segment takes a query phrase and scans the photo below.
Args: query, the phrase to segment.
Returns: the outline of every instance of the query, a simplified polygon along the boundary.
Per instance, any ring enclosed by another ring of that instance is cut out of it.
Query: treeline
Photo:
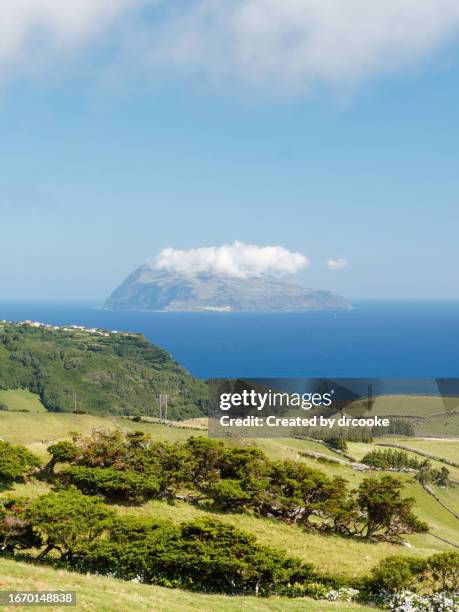
[[[385,594],[416,586],[433,591],[452,592],[457,589],[459,577],[459,553],[439,553],[426,560],[408,557],[389,557],[382,561],[367,577],[356,579],[321,574],[311,565],[270,547],[261,545],[252,534],[207,517],[176,525],[167,520],[155,520],[119,515],[95,496],[86,496],[73,486],[65,490],[45,494],[31,501],[18,498],[3,499],[0,503],[0,554],[12,556],[17,559],[46,563],[82,572],[88,572],[138,582],[199,591],[238,594],[305,596],[326,596],[330,588],[355,587],[360,598],[366,600]]]
[[[448,486],[450,483],[450,471],[444,466],[438,469],[434,468],[428,459],[420,459],[410,456],[405,450],[385,449],[383,450],[374,450],[368,453],[363,457],[362,462],[370,466],[385,469],[395,469],[399,470],[408,469],[417,470],[416,479],[423,484],[435,484],[439,486]]]
[[[226,446],[221,442],[202,437],[193,437],[182,443],[154,442],[143,432],[127,433],[98,431],[87,437],[75,435],[72,442],[64,441],[48,447],[51,458],[43,470],[44,475],[55,479],[65,486],[73,485],[86,494],[103,496],[107,501],[139,504],[153,498],[171,501],[180,498],[194,504],[222,511],[247,512],[300,525],[307,529],[325,531],[351,536],[398,541],[402,534],[427,530],[427,525],[413,515],[414,499],[402,497],[403,482],[390,476],[365,479],[357,489],[352,489],[343,477],[332,477],[299,461],[271,461],[261,449],[249,446]],[[61,464],[56,474],[57,464]]]
[[[415,436],[415,428],[413,422],[402,418],[395,418],[391,417],[389,426],[367,427],[341,427],[337,428],[313,427],[305,427],[301,428],[295,437],[302,438],[312,438],[332,443],[333,441],[340,440],[344,442],[356,442],[371,443],[376,437],[385,437],[392,435],[411,437]]]
[[[289,557],[285,553],[259,544],[253,535],[209,518],[203,518],[177,525],[167,520],[151,520],[133,517],[121,517],[97,497],[84,495],[73,486],[66,490],[45,494],[32,501],[9,499],[0,503],[0,550],[5,554],[15,555],[20,558],[21,551],[37,550],[32,558],[41,561],[55,562],[70,569],[152,584],[212,592],[268,594],[279,591],[288,585],[309,580],[316,576],[311,565]]]

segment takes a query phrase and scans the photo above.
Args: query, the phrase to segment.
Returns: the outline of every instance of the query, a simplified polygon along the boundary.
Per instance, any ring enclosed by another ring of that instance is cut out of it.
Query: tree
[[[68,441],[61,441],[48,447],[47,450],[51,457],[51,458],[44,468],[44,472],[48,474],[54,474],[54,469],[57,463],[69,463],[75,460],[78,454],[78,450],[75,445]]]
[[[401,533],[405,533],[426,531],[429,527],[413,515],[411,511],[415,502],[414,498],[402,498],[400,492],[403,486],[401,481],[391,476],[385,476],[380,479],[365,479],[360,485],[357,491],[357,501],[360,508],[364,512],[363,527],[367,539],[376,539],[377,537],[388,540],[398,540]]]
[[[328,445],[331,447],[344,453],[346,453],[348,449],[348,446],[346,441],[344,437],[340,436],[336,436],[334,437],[330,437],[327,441]]]
[[[185,448],[189,454],[189,465],[192,483],[199,490],[204,490],[220,479],[220,470],[223,460],[225,449],[222,442],[202,437],[191,437],[185,444]]]
[[[434,484],[438,485],[439,486],[448,487],[450,483],[450,472],[446,467],[442,466],[439,470],[436,470],[434,476],[433,480]]]
[[[292,461],[285,461],[273,463],[270,479],[270,485],[263,510],[263,514],[277,514],[283,518],[308,525],[310,517],[314,515],[327,519],[345,500],[347,493],[346,482],[341,478],[331,479],[322,472],[311,468],[304,463]]]
[[[100,499],[84,495],[73,486],[64,491],[48,493],[36,499],[25,512],[25,517],[32,523],[34,530],[44,539],[45,547],[39,557],[44,559],[51,550],[58,550],[62,558],[71,559],[73,555],[100,537],[112,523],[115,515]]]

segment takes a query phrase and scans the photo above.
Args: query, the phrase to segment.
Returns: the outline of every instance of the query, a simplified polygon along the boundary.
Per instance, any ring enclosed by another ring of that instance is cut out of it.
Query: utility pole
[[[160,394],[159,397],[159,403],[160,421],[166,422],[167,420],[168,399],[168,395],[166,394]],[[164,413],[163,412],[163,405],[164,407]],[[163,419],[163,413],[164,417]]]

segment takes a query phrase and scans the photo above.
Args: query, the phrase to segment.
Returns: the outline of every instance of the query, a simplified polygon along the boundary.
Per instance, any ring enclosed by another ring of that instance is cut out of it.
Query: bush
[[[7,485],[20,478],[28,477],[32,471],[40,466],[40,460],[22,445],[14,445],[4,441],[0,440],[0,482]]]
[[[43,470],[51,475],[54,471],[55,465],[60,462],[72,462],[76,458],[78,454],[78,450],[75,445],[68,441],[61,441],[48,447],[47,450],[51,457],[50,461],[47,464]]]
[[[234,510],[242,508],[250,499],[250,495],[241,488],[239,481],[230,479],[221,480],[214,484],[209,489],[209,493],[217,507],[227,510]]]
[[[373,599],[373,603],[385,609],[393,610],[395,612],[456,612],[459,608],[459,598],[457,594],[439,593],[431,595],[421,595],[407,590],[395,593],[384,593]]]
[[[344,453],[346,453],[348,449],[348,446],[346,440],[342,437],[333,437],[326,441],[327,442],[329,446]]]
[[[296,582],[310,580],[314,575],[311,565],[289,557],[284,553],[258,544],[254,536],[242,530],[209,518],[202,518],[176,526],[167,521],[150,522],[130,517],[118,519],[111,530],[108,539],[100,540],[89,547],[78,563],[82,569],[130,580],[210,592],[267,594],[278,592]]]
[[[395,592],[413,588],[421,575],[427,570],[427,561],[416,557],[391,556],[382,560],[377,567],[373,568],[368,585],[371,592]]]
[[[17,550],[35,548],[40,547],[42,543],[39,535],[35,533],[30,522],[26,518],[24,513],[26,501],[20,498],[7,498],[0,500],[0,550],[4,553],[13,553]]]
[[[141,475],[133,471],[123,471],[110,468],[92,468],[80,466],[71,466],[62,473],[62,478],[78,487],[82,492],[89,494],[101,494],[113,501],[125,501],[138,503],[159,495],[160,490],[160,486],[158,482],[154,477]]]
[[[459,587],[459,552],[453,551],[438,553],[429,558],[428,562],[428,566],[431,572],[434,583],[434,586],[438,586],[438,590],[443,591],[457,591]]]
[[[114,512],[110,509],[98,498],[85,496],[73,486],[67,490],[56,493],[52,492],[42,496],[33,501],[29,508],[25,511],[24,515],[30,522],[34,529],[43,539],[46,545],[44,550],[40,554],[40,558],[44,558],[53,550],[58,550],[64,559],[71,559],[73,555],[77,553],[96,540],[104,533],[114,520]]]

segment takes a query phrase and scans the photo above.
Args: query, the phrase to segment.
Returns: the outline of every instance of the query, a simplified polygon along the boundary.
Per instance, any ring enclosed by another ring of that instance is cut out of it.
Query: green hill
[[[37,395],[25,389],[15,389],[13,390],[0,390],[0,410],[3,411],[37,413],[43,413],[47,411]]]
[[[92,414],[133,415],[146,414],[159,417],[159,394],[168,394],[168,418],[175,419],[202,416],[205,404],[206,388],[204,383],[195,379],[164,350],[148,342],[142,335],[79,329],[49,327],[45,326],[35,327],[29,324],[0,323],[0,390],[22,390],[37,394],[42,404],[50,412],[84,412]],[[3,393],[0,398],[4,410],[30,409],[21,407],[28,398],[23,392],[22,398]]]

